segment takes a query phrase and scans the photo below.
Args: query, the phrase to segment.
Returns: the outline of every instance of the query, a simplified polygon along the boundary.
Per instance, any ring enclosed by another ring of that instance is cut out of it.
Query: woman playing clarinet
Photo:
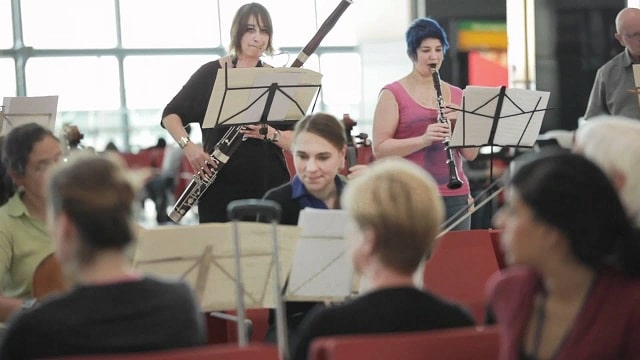
[[[455,112],[446,107],[441,107],[435,85],[432,67],[437,71],[442,64],[443,58],[448,46],[446,33],[435,20],[428,18],[419,18],[412,23],[406,33],[407,53],[413,64],[413,69],[408,75],[399,80],[384,86],[380,93],[373,121],[373,150],[376,158],[400,156],[412,161],[426,170],[435,178],[446,208],[446,219],[450,220],[471,202],[469,185],[462,168],[462,158],[472,160],[477,156],[478,148],[452,149],[450,159],[444,142],[451,136],[452,128],[455,124]],[[462,90],[442,81],[441,86],[442,102],[457,108],[461,102]],[[461,186],[450,188],[451,169],[448,165],[455,165]],[[470,217],[456,225],[453,230],[470,229]],[[446,115],[445,121],[441,121],[442,115]]]

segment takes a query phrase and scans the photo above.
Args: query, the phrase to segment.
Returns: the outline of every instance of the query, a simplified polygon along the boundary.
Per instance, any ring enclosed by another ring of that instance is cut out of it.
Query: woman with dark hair
[[[125,251],[134,240],[132,217],[132,205],[135,199],[135,192],[123,173],[123,169],[107,158],[94,155],[79,154],[54,169],[48,180],[47,224],[55,246],[55,254],[61,265],[63,272],[73,285],[73,289],[67,294],[52,297],[27,312],[20,313],[10,321],[0,347],[0,359],[31,359],[67,355],[145,351],[204,345],[206,338],[203,318],[190,288],[183,282],[164,280],[142,275],[134,270]]]
[[[15,193],[12,181],[7,171],[7,170],[2,162],[2,148],[4,143],[4,139],[3,135],[0,139],[0,206],[4,205]]]
[[[11,313],[23,306],[29,305],[31,301],[24,301],[32,296],[32,280],[34,272],[39,263],[54,250],[45,223],[46,205],[44,189],[45,175],[49,167],[60,160],[63,154],[60,144],[51,131],[35,123],[29,123],[12,129],[4,138],[2,153],[3,166],[11,180],[16,191],[0,209],[0,321],[5,321]]]
[[[380,93],[373,121],[373,150],[376,158],[400,156],[412,161],[426,170],[436,179],[440,193],[443,197],[446,210],[446,219],[451,219],[471,202],[469,183],[463,171],[462,158],[473,160],[478,154],[478,148],[453,149],[453,155],[459,176],[463,184],[459,189],[449,189],[447,185],[450,177],[446,151],[443,142],[446,137],[450,137],[454,126],[456,113],[447,108],[443,110],[452,125],[438,121],[438,99],[435,89],[431,67],[440,68],[446,51],[449,46],[445,32],[435,20],[428,18],[421,18],[414,21],[406,32],[407,54],[414,65],[411,73],[399,80],[385,86]],[[442,96],[445,104],[459,108],[462,96],[462,89],[441,81]],[[453,230],[464,230],[470,228],[470,217],[457,225]]]
[[[219,141],[228,130],[228,126],[218,126],[214,128],[202,128],[203,122],[216,78],[218,70],[225,67],[240,68],[270,66],[259,60],[263,53],[271,54],[273,50],[272,40],[273,30],[270,14],[263,6],[257,3],[248,3],[239,8],[232,22],[229,55],[203,65],[191,77],[183,87],[164,109],[162,124],[180,146],[194,169],[211,175],[211,168],[216,166],[210,155]],[[228,222],[226,207],[230,201],[241,199],[250,198],[261,198],[267,190],[287,182],[290,178],[282,149],[289,149],[292,133],[289,126],[268,126],[266,137],[260,133],[261,125],[245,125],[242,133],[246,138],[218,174],[214,184],[201,196],[198,205],[199,222]],[[203,146],[195,145],[190,139],[184,128],[188,123],[199,123],[203,134]]]
[[[508,184],[506,205],[494,216],[496,225],[503,228],[501,243],[507,262],[512,266],[491,278],[488,285],[490,308],[496,320],[502,327],[501,359],[636,359],[640,353],[640,240],[627,215],[612,184],[598,166],[580,155],[562,152],[540,157],[522,165],[515,173]]]

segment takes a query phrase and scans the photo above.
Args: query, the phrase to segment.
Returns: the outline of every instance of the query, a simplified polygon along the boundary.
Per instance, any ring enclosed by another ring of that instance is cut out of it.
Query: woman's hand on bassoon
[[[214,159],[210,155],[203,151],[202,147],[200,145],[189,142],[184,148],[183,151],[187,158],[192,168],[196,173],[201,174],[207,174],[207,176],[212,175],[212,169],[217,169],[218,165]]]

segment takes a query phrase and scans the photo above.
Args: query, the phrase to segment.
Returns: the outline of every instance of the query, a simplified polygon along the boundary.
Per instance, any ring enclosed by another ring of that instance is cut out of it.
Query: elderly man
[[[601,67],[597,71],[584,118],[587,119],[599,115],[620,115],[640,120],[640,109],[637,96],[628,91],[635,88],[632,65],[640,62],[640,9],[634,8],[626,8],[619,12],[616,18],[616,32],[615,37],[625,49]]]
[[[638,228],[640,225],[640,141],[640,122],[620,116],[610,116],[605,115],[596,117],[582,125],[576,130],[573,148],[575,152],[581,153],[599,165],[610,178],[617,190],[628,214]]]

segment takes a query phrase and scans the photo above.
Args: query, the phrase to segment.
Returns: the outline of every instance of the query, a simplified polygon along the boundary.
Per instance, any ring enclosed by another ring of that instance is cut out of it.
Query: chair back
[[[132,353],[104,354],[69,356],[50,359],[83,360],[213,360],[248,360],[252,359],[275,360],[279,360],[277,347],[263,344],[250,344],[245,347],[239,347],[236,345],[226,344],[224,345],[212,345],[180,349]]]
[[[455,302],[465,305],[471,312],[478,324],[484,323],[485,306],[485,288],[488,278],[500,269],[493,243],[489,230],[471,230],[467,231],[450,231],[440,238],[434,250],[430,259],[426,261],[424,272],[424,288],[436,294]]]
[[[489,327],[469,327],[452,329],[388,334],[364,335],[347,335],[319,338],[313,341],[309,352],[311,360],[356,360],[360,359],[375,360],[399,359],[406,360],[426,360],[430,359],[445,360],[460,360],[497,359],[499,352],[499,332],[496,326]]]

